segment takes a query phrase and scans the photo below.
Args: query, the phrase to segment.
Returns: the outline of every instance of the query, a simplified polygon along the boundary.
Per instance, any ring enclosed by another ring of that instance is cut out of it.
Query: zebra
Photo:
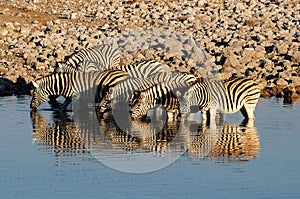
[[[154,75],[164,73],[169,73],[172,69],[169,67],[158,62],[154,60],[151,60],[147,61],[142,61],[132,64],[124,65],[120,65],[116,68],[127,72],[128,72],[129,75],[134,78],[148,78]]]
[[[162,74],[162,73],[170,68],[154,60],[149,61],[142,61],[137,63],[125,65],[119,65],[118,69],[125,71],[129,74],[131,78],[130,78],[125,81],[121,82],[114,87],[110,87],[109,93],[104,101],[100,105],[100,112],[104,112],[109,110],[109,106],[108,106],[110,102],[114,101],[113,105],[120,105],[120,103],[125,106],[124,102],[128,102],[128,101],[131,96],[133,91],[137,89],[145,89],[155,82],[149,78],[158,74]]]
[[[70,56],[66,62],[58,62],[55,69],[55,72],[60,73],[64,72],[68,73],[77,72],[102,71],[103,71],[110,68],[118,68],[119,66],[120,59],[120,55],[117,48],[112,48],[112,46],[108,45],[98,45],[90,48],[80,50],[80,51]]]
[[[130,77],[127,73],[121,70],[113,69],[115,70],[107,70],[103,72],[94,71],[92,72],[85,72],[63,73],[57,73],[46,76],[41,78],[36,81],[31,81],[34,88],[33,94],[30,106],[31,110],[37,110],[40,105],[47,100],[49,96],[61,96],[65,97],[65,100],[60,108],[64,109],[70,104],[72,100],[72,96],[77,96],[86,93],[86,99],[90,101],[101,100],[105,98],[106,93],[110,86],[113,86],[119,82],[124,80]]]
[[[175,70],[166,72],[158,73],[157,73],[147,78],[158,83],[161,82],[170,82],[187,83],[192,84],[197,81],[198,81],[198,77],[197,79],[194,75],[186,73],[181,73]]]
[[[254,119],[254,112],[255,108],[260,96],[260,89],[254,81],[250,79],[239,77],[241,78],[231,78],[227,80],[223,81],[206,81],[206,80],[197,82],[189,88],[187,92],[183,95],[182,99],[182,103],[180,105],[180,111],[182,114],[186,114],[190,112],[190,109],[196,106],[202,113],[202,118],[204,121],[207,120],[207,114],[209,112],[210,120],[215,119],[217,110],[223,113],[227,113],[229,114],[234,113],[240,110],[243,116],[248,119]]]
[[[152,108],[159,104],[168,111],[172,111],[174,115],[180,116],[179,111],[179,98],[189,87],[189,83],[181,83],[172,82],[168,83],[159,83],[152,86],[144,90],[134,90],[134,94],[130,100],[130,115],[133,120],[147,116],[147,111]]]
[[[146,89],[150,86],[155,84],[155,82],[149,79],[145,78],[134,78],[130,77],[130,78],[120,82],[113,87],[111,87],[105,100],[100,106],[101,107],[101,111],[99,112],[103,112],[108,110],[112,107],[116,108],[120,108],[122,105],[124,109],[126,106],[129,101],[135,90],[141,90]],[[111,105],[109,108],[109,104]]]
[[[146,115],[148,109],[153,108],[157,103],[161,101],[164,108],[169,111],[171,110],[175,115],[180,116],[178,109],[178,98],[177,94],[182,94],[183,90],[187,90],[188,86],[199,80],[194,75],[183,73],[183,74],[176,71],[172,71],[171,73],[159,73],[148,78],[155,83],[146,89],[135,90],[133,95],[130,101],[131,110],[130,110],[132,118],[135,119],[142,117]],[[169,105],[163,103],[171,103],[175,103],[171,106],[167,106]],[[157,99],[161,99],[162,97],[162,101]]]
[[[125,81],[121,82],[117,85],[111,89],[110,93],[104,103],[100,105],[100,112],[105,112],[103,111],[109,110],[108,104],[113,101],[112,106],[120,104],[120,103],[126,106],[123,102],[127,103],[132,95],[134,90],[143,90],[154,84],[166,81],[168,82],[173,80],[175,77],[175,81],[183,82],[184,81],[188,82],[196,80],[193,75],[188,75],[184,74],[180,76],[169,68],[169,67],[162,64],[153,60],[149,61],[143,61],[133,64],[126,65],[122,65],[118,68],[125,71],[132,77]]]

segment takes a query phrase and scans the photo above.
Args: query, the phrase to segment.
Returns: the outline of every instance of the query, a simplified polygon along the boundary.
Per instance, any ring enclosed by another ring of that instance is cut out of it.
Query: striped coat
[[[50,75],[43,77],[35,82],[33,81],[32,83],[35,88],[33,94],[30,106],[32,110],[37,110],[37,108],[51,96],[62,96],[66,99],[63,104],[61,108],[66,108],[71,101],[73,96],[82,97],[88,101],[86,102],[95,102],[95,100],[101,100],[105,97],[106,93],[110,86],[114,86],[115,84],[130,77],[126,72],[119,70],[108,70],[104,72],[93,71],[95,72],[85,72],[63,73],[58,73]]]
[[[216,114],[216,111],[232,114],[240,110],[245,118],[254,118],[254,112],[255,108],[260,96],[260,90],[257,84],[253,80],[245,78],[233,78],[225,81],[211,81],[197,82],[187,91],[183,97],[180,109],[181,113],[185,114],[190,112],[190,107],[197,106],[202,113],[203,119],[207,119],[206,118],[207,111],[209,111],[211,119],[215,118]]]

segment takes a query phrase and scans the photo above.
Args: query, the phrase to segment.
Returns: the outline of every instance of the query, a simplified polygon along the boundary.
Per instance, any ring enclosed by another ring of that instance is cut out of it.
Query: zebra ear
[[[63,70],[65,63],[61,62],[57,62],[55,68],[55,72],[58,73],[63,73],[64,72],[64,68]]]
[[[57,62],[56,64],[56,68],[62,68],[64,64],[63,62]]]
[[[39,84],[34,81],[31,81],[31,82],[34,87],[35,88],[39,88]]]

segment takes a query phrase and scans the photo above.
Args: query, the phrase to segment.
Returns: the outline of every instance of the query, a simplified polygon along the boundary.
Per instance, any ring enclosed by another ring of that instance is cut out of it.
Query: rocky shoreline
[[[300,5],[298,0],[279,1],[275,0],[263,0],[227,1],[215,0],[207,2],[203,1],[147,1],[136,0],[120,1],[107,0],[103,1],[84,0],[66,1],[57,0],[53,1],[29,0],[24,1],[16,0],[0,0],[0,96],[16,94],[29,94],[28,83],[32,80],[53,72],[56,62],[63,61],[65,57],[81,49],[99,44],[107,38],[127,30],[132,30],[142,27],[149,27],[168,28],[192,36],[197,42],[209,55],[217,70],[226,78],[234,75],[250,77],[258,82],[262,90],[262,97],[268,97],[275,96],[284,98],[285,102],[292,102],[300,96]]]

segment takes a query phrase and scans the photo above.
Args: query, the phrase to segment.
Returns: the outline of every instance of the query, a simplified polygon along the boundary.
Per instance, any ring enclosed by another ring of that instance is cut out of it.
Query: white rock
[[[28,35],[30,33],[31,29],[30,27],[23,27],[25,26],[21,27],[21,31],[20,29],[21,34]]]
[[[6,29],[1,29],[0,31],[0,35],[5,36],[8,34],[8,30]]]
[[[12,30],[15,30],[15,28],[12,22],[6,22],[5,24],[5,28],[6,27]]]
[[[70,14],[70,19],[77,19],[78,15],[79,14],[74,12]]]
[[[288,82],[283,79],[284,78],[280,78],[276,81],[276,85],[280,86],[284,86],[288,85]]]

